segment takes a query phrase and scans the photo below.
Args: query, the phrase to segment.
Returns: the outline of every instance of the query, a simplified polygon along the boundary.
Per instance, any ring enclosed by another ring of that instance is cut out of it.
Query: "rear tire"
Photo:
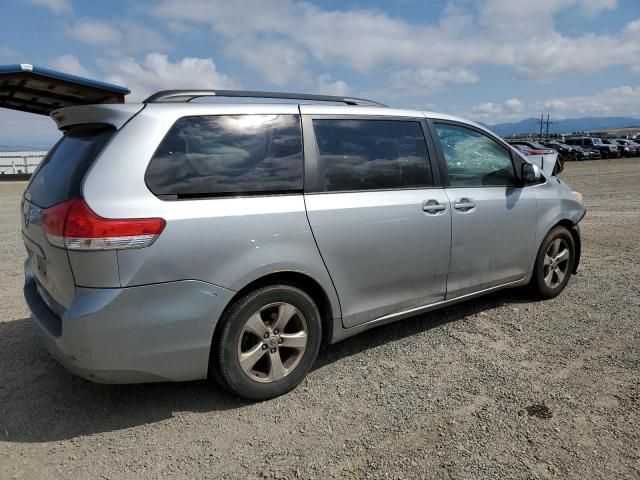
[[[543,299],[550,299],[555,297],[563,291],[569,280],[574,268],[576,254],[575,243],[573,237],[567,228],[562,226],[557,226],[552,229],[543,240],[536,258],[533,274],[528,288],[535,297]]]
[[[213,340],[210,371],[229,392],[246,399],[260,401],[276,397],[291,391],[303,380],[315,361],[321,344],[322,334],[322,324],[320,314],[317,307],[309,295],[294,286],[286,285],[275,285],[264,287],[251,292],[234,302],[222,316],[220,334]]]

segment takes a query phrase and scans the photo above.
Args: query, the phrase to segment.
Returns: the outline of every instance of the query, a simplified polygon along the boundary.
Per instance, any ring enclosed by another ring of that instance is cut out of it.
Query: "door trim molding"
[[[369,327],[379,323],[382,324],[387,323],[407,317],[421,312],[443,307],[492,292],[493,291],[515,286],[522,283],[526,278],[526,276],[520,279],[463,295],[454,298],[420,306],[404,310],[377,318],[350,328]]]

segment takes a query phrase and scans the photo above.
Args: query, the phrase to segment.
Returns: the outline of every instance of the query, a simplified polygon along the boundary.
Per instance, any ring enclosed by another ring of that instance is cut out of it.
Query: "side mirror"
[[[542,174],[541,170],[539,166],[531,163],[526,162],[522,164],[521,173],[521,177],[523,186],[539,184],[542,180]]]

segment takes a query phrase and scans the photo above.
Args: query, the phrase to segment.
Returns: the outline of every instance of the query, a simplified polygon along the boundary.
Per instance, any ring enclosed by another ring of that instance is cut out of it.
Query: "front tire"
[[[567,228],[558,225],[549,232],[543,241],[537,255],[533,274],[529,286],[532,293],[537,297],[543,299],[551,299],[560,294],[566,286],[573,271],[576,257],[575,243],[573,237]]]
[[[291,391],[302,381],[311,368],[317,356],[321,342],[322,325],[320,314],[317,307],[309,295],[294,286],[286,285],[274,285],[261,288],[249,293],[232,304],[221,318],[221,330],[212,348],[210,369],[215,369],[216,376],[227,390],[240,397],[256,401],[267,400]]]

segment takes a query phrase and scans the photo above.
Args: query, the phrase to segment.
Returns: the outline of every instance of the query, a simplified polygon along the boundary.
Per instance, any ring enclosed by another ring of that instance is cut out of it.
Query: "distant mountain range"
[[[556,134],[579,132],[590,132],[610,130],[615,129],[640,127],[640,119],[635,118],[617,117],[584,117],[586,118],[569,119],[553,121],[549,127],[549,133]],[[518,122],[498,124],[488,127],[500,136],[507,136],[516,134],[539,133],[540,129],[540,122],[539,118],[529,118]]]
[[[12,145],[0,145],[0,152],[5,152],[28,151],[47,151],[52,145],[45,146],[43,145],[38,146]]]

